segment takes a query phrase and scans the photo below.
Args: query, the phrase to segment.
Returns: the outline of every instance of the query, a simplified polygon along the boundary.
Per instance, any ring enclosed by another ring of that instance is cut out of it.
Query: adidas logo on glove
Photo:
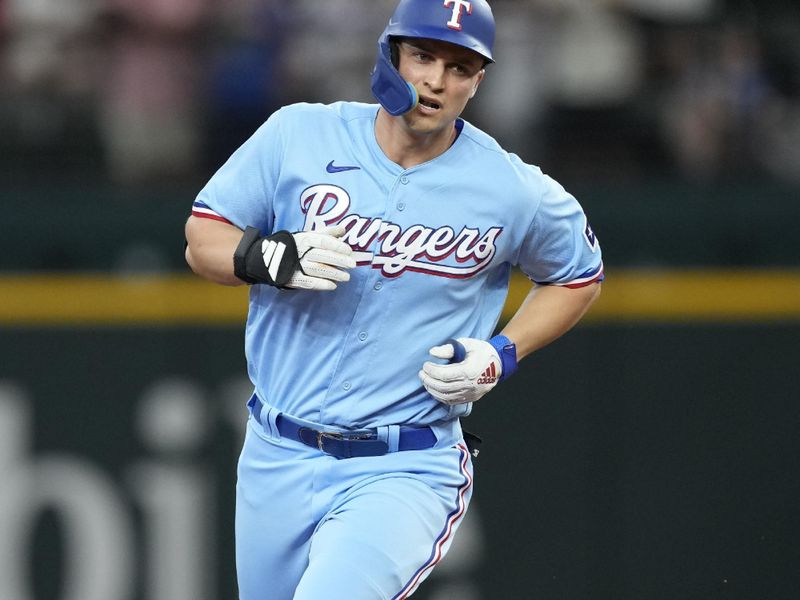
[[[489,367],[485,370],[477,380],[477,384],[490,384],[495,383],[497,379],[495,363],[491,363]]]

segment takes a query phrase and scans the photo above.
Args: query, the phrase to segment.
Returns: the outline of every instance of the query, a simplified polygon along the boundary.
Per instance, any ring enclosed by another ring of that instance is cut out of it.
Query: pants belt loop
[[[251,415],[257,420],[260,418],[260,413],[259,415],[260,407],[260,403],[258,398],[255,393],[252,394],[247,403],[247,408]]]
[[[392,425],[390,426],[384,426],[378,427],[376,432],[378,440],[386,442],[388,446],[388,452],[397,452],[399,447],[400,425]]]
[[[266,435],[271,438],[278,440],[280,439],[280,434],[277,426],[276,419],[280,413],[275,409],[264,404],[254,392],[248,402],[247,406],[251,414]]]
[[[277,419],[280,414],[278,410],[272,407],[267,408],[267,405],[262,405],[261,417],[261,421],[264,425],[265,432],[272,438],[280,441],[281,437],[277,424]]]

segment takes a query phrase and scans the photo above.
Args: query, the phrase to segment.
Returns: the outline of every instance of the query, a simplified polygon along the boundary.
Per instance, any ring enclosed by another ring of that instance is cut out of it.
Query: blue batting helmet
[[[495,24],[491,9],[486,0],[401,0],[379,40],[376,64],[372,72],[371,87],[373,94],[387,112],[395,116],[406,113],[416,106],[418,98],[416,89],[401,77],[392,60],[391,37],[425,38],[449,42],[477,52],[488,62],[493,62],[492,51],[495,35]]]

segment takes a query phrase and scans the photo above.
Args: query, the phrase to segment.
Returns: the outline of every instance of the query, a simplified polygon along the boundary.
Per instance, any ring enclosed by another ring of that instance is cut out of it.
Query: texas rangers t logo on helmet
[[[472,4],[470,1],[462,0],[444,0],[444,6],[447,7],[453,6],[451,19],[447,22],[447,26],[452,29],[460,31],[462,29],[461,18],[464,8],[469,16],[472,12]]]

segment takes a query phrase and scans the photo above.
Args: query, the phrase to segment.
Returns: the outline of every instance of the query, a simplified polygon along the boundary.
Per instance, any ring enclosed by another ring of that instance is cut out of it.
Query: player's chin
[[[422,114],[417,114],[407,121],[410,129],[416,133],[421,134],[431,134],[439,132],[447,128],[447,126],[453,124],[449,120],[438,115]]]

